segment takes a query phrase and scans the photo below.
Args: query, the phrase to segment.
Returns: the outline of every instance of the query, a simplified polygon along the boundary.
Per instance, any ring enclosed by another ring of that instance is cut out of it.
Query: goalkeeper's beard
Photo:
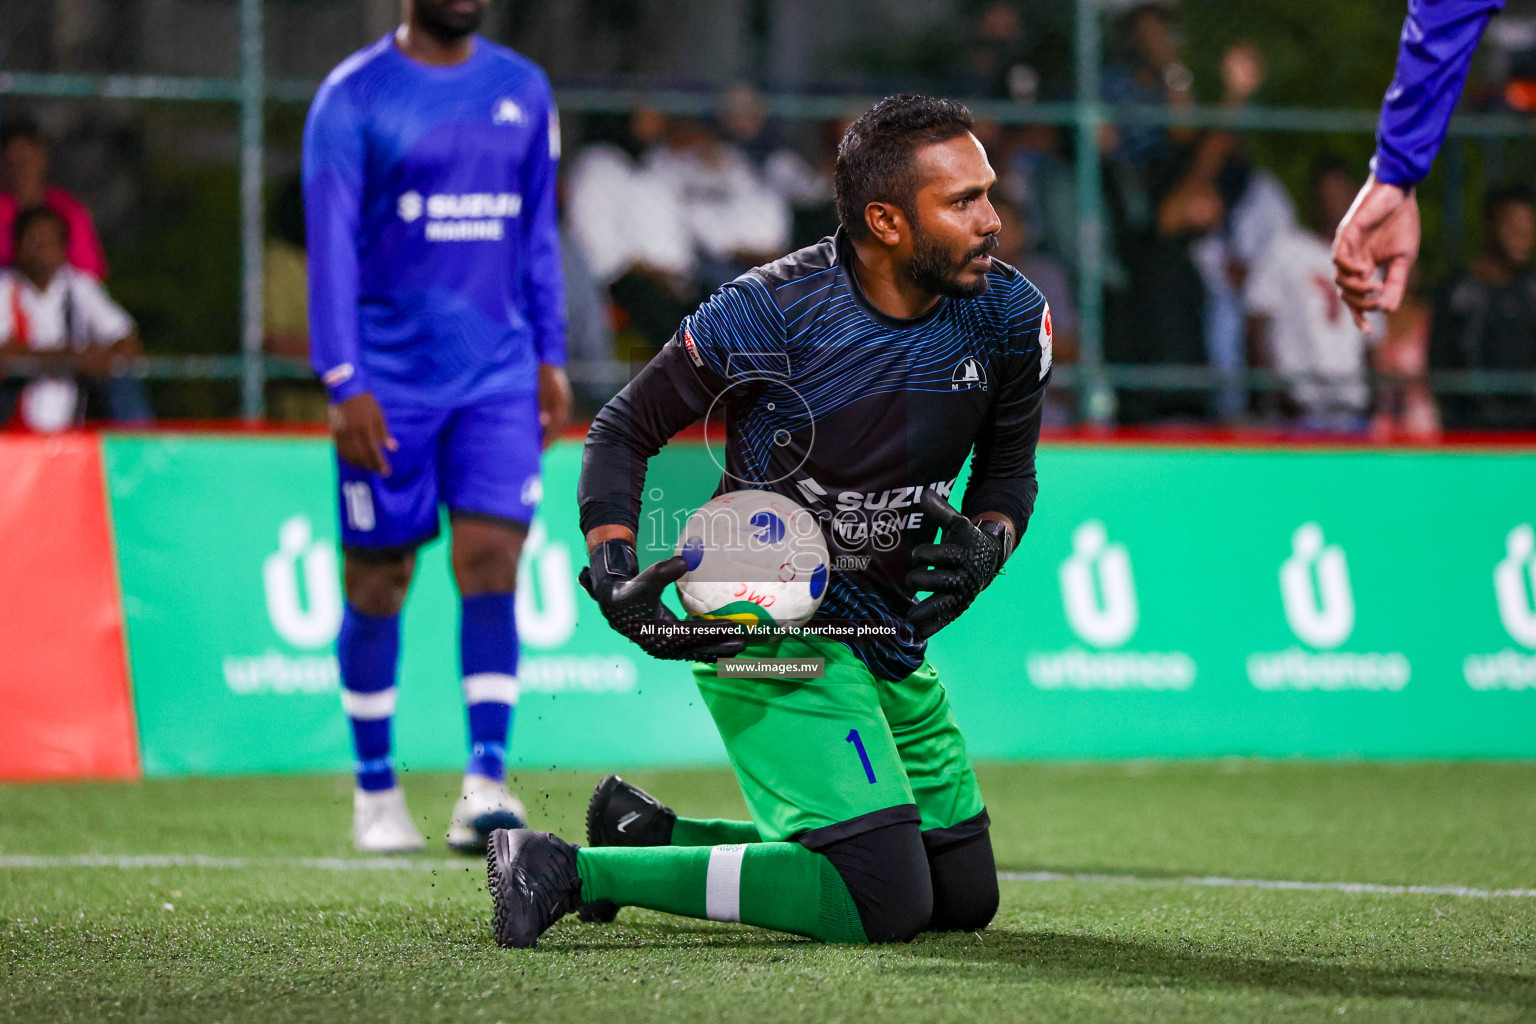
[[[958,260],[935,237],[924,230],[915,216],[911,223],[913,234],[913,255],[902,271],[911,284],[931,294],[960,299],[975,298],[987,292],[990,282],[984,273],[972,282],[963,282],[959,277],[976,257],[991,254],[999,247],[997,235],[989,235],[984,243],[966,251]]]

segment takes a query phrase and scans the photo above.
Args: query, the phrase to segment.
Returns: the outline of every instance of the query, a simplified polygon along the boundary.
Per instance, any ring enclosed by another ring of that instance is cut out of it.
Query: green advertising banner
[[[1536,756],[1536,456],[1496,452],[1268,451],[1054,445],[1041,450],[1039,510],[1008,570],[930,649],[976,757],[997,759],[1147,756]],[[146,774],[345,769],[349,758],[333,644],[341,612],[331,454],[322,440],[122,436],[104,444]],[[528,540],[518,588],[523,692],[512,749],[515,765],[602,768],[721,762],[724,754],[683,665],[653,661],[611,633],[574,580],[585,554],[574,515],[579,446],[562,442],[546,455],[543,507]],[[457,668],[457,604],[441,542],[424,549],[406,615],[396,744],[404,767],[451,768],[463,761],[465,740]],[[720,472],[704,447],[674,444],[652,464],[646,512],[666,521],[708,499]]]
[[[981,757],[1050,757],[1247,755],[1525,757],[1536,755],[1536,537],[1536,457],[1474,449],[1462,452],[1183,450],[1062,446],[1041,451],[1037,515],[1002,579],[934,643],[931,658],[947,681],[974,751]]]
[[[105,461],[129,641],[129,656],[146,775],[345,769],[351,762],[333,645],[342,613],[333,458],[329,444],[319,439],[193,437],[116,437],[105,439]],[[516,717],[511,764],[536,767],[715,763],[725,755],[689,676],[679,665],[659,666],[610,630],[575,580],[586,555],[574,512],[580,447],[564,442],[546,453],[543,507],[526,541],[518,588],[522,699]],[[404,618],[396,737],[399,763],[407,770],[453,768],[467,757],[458,662],[458,600],[449,574],[446,544],[441,540],[423,549]],[[715,483],[697,465],[703,453],[687,449],[655,466],[653,485],[696,505],[708,499]]]

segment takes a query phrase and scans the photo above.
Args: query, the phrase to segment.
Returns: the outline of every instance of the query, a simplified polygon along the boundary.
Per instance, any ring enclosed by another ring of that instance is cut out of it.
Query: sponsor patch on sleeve
[[[1052,339],[1052,318],[1050,309],[1047,303],[1042,316],[1039,337],[1041,354],[1040,361],[1039,379],[1042,381],[1051,368],[1053,356]]]
[[[683,333],[683,338],[684,346],[694,364],[699,367],[703,367],[704,364],[701,356],[698,351],[697,346],[691,334],[691,330],[685,327]]]

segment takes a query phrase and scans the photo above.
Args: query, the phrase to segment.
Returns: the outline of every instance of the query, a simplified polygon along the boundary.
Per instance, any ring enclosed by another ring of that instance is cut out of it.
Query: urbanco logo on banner
[[[577,692],[630,692],[638,686],[638,667],[628,655],[556,653],[571,641],[577,626],[577,604],[571,551],[564,542],[551,538],[542,521],[535,519],[525,540],[518,573],[516,608],[519,637],[525,649],[518,668],[519,683],[525,691],[558,693]]]
[[[1140,625],[1140,611],[1129,549],[1123,544],[1111,541],[1104,522],[1089,519],[1073,530],[1071,554],[1061,563],[1058,574],[1066,620],[1075,635],[1095,650],[1074,647],[1061,651],[1032,653],[1026,660],[1031,683],[1040,689],[1117,690],[1187,690],[1197,674],[1194,659],[1182,652],[1153,652],[1119,649],[1131,641]]]
[[[1356,626],[1356,606],[1346,552],[1340,544],[1329,543],[1319,522],[1305,522],[1292,531],[1290,555],[1280,564],[1279,589],[1286,624],[1297,638],[1311,650],[1296,646],[1283,651],[1251,654],[1246,661],[1250,683],[1260,690],[1401,690],[1409,681],[1412,666],[1402,653],[1360,653],[1335,650],[1348,642]]]
[[[1500,622],[1512,640],[1526,649],[1536,649],[1536,530],[1527,522],[1512,527],[1505,538],[1505,555],[1495,565],[1493,573],[1494,595]],[[1507,648],[1494,654],[1473,654],[1464,659],[1464,678],[1470,688],[1477,690],[1519,690],[1536,689],[1536,654]]]
[[[335,540],[316,536],[310,518],[298,514],[284,521],[277,531],[276,546],[259,568],[268,621],[281,643],[253,656],[224,656],[223,671],[226,686],[236,694],[319,694],[339,690],[341,676],[333,647],[342,621],[343,599]],[[571,642],[578,620],[571,555],[567,544],[550,538],[542,522],[535,518],[524,544],[515,597],[520,642],[526,651],[541,651],[521,658],[518,675],[524,689],[534,692],[629,692],[638,685],[638,669],[631,658],[621,655],[558,653]]]
[[[261,575],[268,621],[287,649],[272,647],[262,654],[249,656],[226,655],[223,661],[224,681],[231,691],[244,695],[264,693],[326,693],[339,688],[339,668],[331,648],[341,625],[343,602],[334,541],[316,538],[310,518],[297,514],[283,522],[277,532],[277,548],[262,562]]]

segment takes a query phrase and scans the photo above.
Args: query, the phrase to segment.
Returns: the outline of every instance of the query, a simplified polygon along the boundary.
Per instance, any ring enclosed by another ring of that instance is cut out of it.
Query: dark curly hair
[[[974,125],[970,111],[958,102],[915,94],[900,94],[882,100],[857,119],[846,131],[839,145],[834,175],[835,198],[840,224],[851,237],[860,238],[869,233],[863,212],[870,202],[892,202],[910,216],[917,183],[913,157],[917,149],[968,134]]]

